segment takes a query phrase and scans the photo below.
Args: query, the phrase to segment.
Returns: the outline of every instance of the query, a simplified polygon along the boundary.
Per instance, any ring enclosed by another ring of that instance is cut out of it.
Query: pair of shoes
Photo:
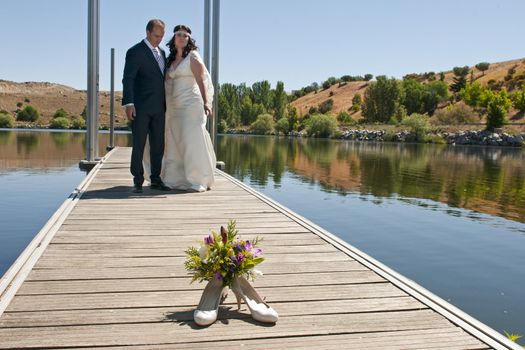
[[[218,308],[227,296],[227,289],[223,286],[222,281],[214,278],[213,280],[209,281],[204,290],[199,303],[194,313],[194,320],[197,325],[202,326],[206,326],[210,325],[216,321],[218,314]]]
[[[143,188],[142,184],[134,184],[132,192],[135,193],[141,193],[143,192]]]
[[[159,181],[152,181],[150,187],[152,189],[163,191],[170,191],[171,189],[171,188],[164,184],[162,180],[157,180]]]
[[[237,300],[238,309],[240,309],[241,302],[243,299],[250,311],[253,319],[261,322],[270,323],[276,323],[278,320],[278,313],[266,303],[264,301],[250,283],[243,277],[238,277],[234,279],[232,288]]]

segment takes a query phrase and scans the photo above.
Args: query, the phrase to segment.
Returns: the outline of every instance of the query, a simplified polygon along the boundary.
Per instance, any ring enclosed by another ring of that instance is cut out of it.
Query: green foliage
[[[262,114],[257,117],[257,118],[250,126],[250,130],[255,134],[263,135],[268,134],[269,134],[273,131],[274,127],[274,123],[273,116],[269,114]]]
[[[40,112],[34,107],[28,104],[25,108],[17,113],[17,120],[21,121],[34,122],[38,121],[40,117]]]
[[[409,116],[405,117],[400,123],[410,129],[410,133],[414,136],[416,141],[423,142],[426,140],[426,137],[431,128],[428,116],[420,114],[414,113]]]
[[[289,124],[289,130],[297,130],[299,123],[298,124],[299,118],[297,108],[293,106],[289,105],[287,107],[287,116]]]
[[[282,81],[278,81],[276,85],[276,87],[273,94],[273,107],[275,115],[275,118],[278,120],[284,117],[286,109],[286,105],[288,102],[287,94],[284,90],[284,84]]]
[[[351,117],[349,113],[345,111],[341,111],[337,116],[338,123],[350,125],[355,125],[356,123],[356,121]]]
[[[389,79],[384,76],[378,76],[376,81],[371,83],[365,91],[362,109],[366,121],[375,122],[386,122],[397,113],[400,100],[402,100],[402,90],[399,83],[393,78]]]
[[[51,120],[49,127],[53,129],[65,129],[69,128],[69,124],[70,124],[68,119],[63,117],[58,117]]]
[[[227,131],[228,127],[228,126],[225,120],[220,120],[217,126],[217,132],[220,133],[225,133]]]
[[[371,74],[365,74],[364,76],[364,80],[367,81],[371,81],[369,80],[373,79],[373,75]]]
[[[14,117],[11,115],[7,113],[2,113],[4,112],[0,113],[0,128],[13,128],[15,123]]]
[[[54,112],[53,119],[60,118],[68,118],[68,114],[67,113],[63,108],[59,108],[55,113]]]
[[[483,77],[485,75],[485,71],[489,69],[490,63],[486,62],[481,62],[477,64],[476,65],[475,67],[483,73]]]
[[[330,115],[317,114],[310,117],[306,122],[306,131],[308,136],[313,137],[329,137],[335,135],[338,128],[337,122],[335,118]]]
[[[472,123],[478,121],[479,119],[475,113],[468,107],[462,104],[448,105],[447,108],[439,110],[434,114],[432,119],[435,124],[446,125],[460,125],[468,123]]]
[[[352,104],[355,105],[361,105],[362,103],[362,96],[358,93],[357,93],[353,96],[352,100]]]
[[[22,102],[17,102],[16,106],[18,107],[16,108],[20,108],[24,105],[23,104]]]
[[[525,112],[525,85],[524,83],[521,90],[514,93],[512,97],[513,106],[521,112]]]
[[[275,131],[282,134],[287,135],[290,130],[290,125],[289,120],[285,117],[283,117],[277,121],[275,125]]]
[[[494,93],[493,97],[488,104],[487,109],[487,121],[486,126],[487,130],[492,130],[495,128],[500,128],[506,124],[507,124],[507,112],[511,104],[507,94],[506,90],[501,90],[500,92]]]
[[[522,338],[522,335],[511,333],[506,332],[508,331],[504,331],[505,336],[510,340],[514,342],[515,342],[519,339]]]
[[[333,107],[333,99],[329,99],[319,104],[318,111],[322,114],[324,114],[330,111]]]
[[[466,76],[467,76],[470,70],[468,66],[463,66],[465,67],[454,67],[453,70],[454,75],[453,80],[453,82],[450,87],[450,88],[452,92],[457,93],[466,86],[467,82]]]
[[[85,121],[87,117],[87,106],[85,105],[82,112],[81,111],[81,116]]]
[[[71,129],[84,129],[86,128],[86,124],[85,120],[79,117],[76,117],[72,119]]]
[[[478,81],[473,83],[467,83],[465,87],[459,91],[459,97],[468,105],[472,107],[476,107],[482,105],[482,97],[484,97],[485,91],[486,89],[482,87]]]

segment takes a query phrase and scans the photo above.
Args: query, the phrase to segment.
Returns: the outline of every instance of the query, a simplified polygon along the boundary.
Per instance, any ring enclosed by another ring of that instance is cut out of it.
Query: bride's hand
[[[204,106],[205,115],[208,117],[211,117],[212,115],[212,110],[209,106],[205,105]]]

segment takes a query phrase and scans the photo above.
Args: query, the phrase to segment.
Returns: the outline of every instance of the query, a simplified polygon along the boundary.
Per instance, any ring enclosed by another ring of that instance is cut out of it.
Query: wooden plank
[[[6,311],[69,310],[115,308],[171,306],[186,306],[193,307],[198,303],[202,290],[184,290],[180,291],[163,291],[96,293],[43,295],[18,295],[11,303]],[[262,297],[265,297],[267,302],[296,302],[300,308],[300,301],[317,300],[333,300],[379,298],[406,296],[407,294],[387,283],[371,283],[369,284],[331,285],[329,289],[325,286],[303,286],[260,288],[258,290]]]
[[[118,308],[89,310],[60,310],[7,312],[4,317],[0,319],[0,328],[28,327],[29,324],[34,327],[51,326],[109,324],[144,323],[159,322],[165,321],[165,315],[172,313],[177,313],[179,321],[193,321],[193,308],[184,306],[171,306],[169,307],[132,308]],[[423,310],[428,308],[410,297],[379,298],[336,300],[303,301],[299,308],[297,303],[275,303],[271,304],[278,310],[281,317],[302,315],[355,313],[418,310]],[[250,318],[249,312],[244,304],[239,312],[236,305],[231,303],[235,298],[231,295],[225,300],[229,302],[221,306],[219,316],[221,321],[233,318]]]
[[[47,269],[34,268],[27,278],[28,281],[45,280],[78,280],[122,278],[145,278],[168,277],[185,276],[187,272],[181,265],[176,266],[134,267],[112,267],[114,268],[96,266],[91,268],[87,267],[82,267],[73,269],[57,266]],[[368,270],[362,265],[354,261],[340,262],[318,262],[315,264],[304,264],[301,262],[279,263],[275,263],[271,261],[265,261],[260,265],[260,269],[264,272],[265,276],[273,274],[310,273],[342,272],[351,271],[364,271]]]
[[[162,291],[185,290],[202,290],[203,285],[199,283],[190,284],[191,280],[187,275],[181,275],[177,277],[122,279],[55,281],[28,281],[21,286],[17,295],[56,294],[90,293],[138,291]],[[329,285],[370,283],[387,282],[372,271],[348,271],[342,272],[287,274],[276,274],[263,276],[256,280],[253,284],[256,288],[261,287],[271,287]]]
[[[178,321],[179,314],[175,313],[165,315],[166,322],[126,324],[76,326],[48,327],[38,327],[38,332],[33,328],[0,328],[0,347],[18,347],[22,345],[37,347],[59,347],[117,345],[135,345],[198,342],[204,340],[210,341],[263,338],[279,336],[294,336],[317,335],[340,333],[375,332],[427,329],[448,329],[452,327],[449,322],[432,311],[426,310],[410,311],[381,313],[339,314],[336,319],[333,315],[307,315],[284,317],[280,319],[278,324],[272,327],[254,326],[259,324],[249,319],[239,319],[231,318],[226,323],[218,322],[210,327],[192,331],[196,329],[193,322]]]

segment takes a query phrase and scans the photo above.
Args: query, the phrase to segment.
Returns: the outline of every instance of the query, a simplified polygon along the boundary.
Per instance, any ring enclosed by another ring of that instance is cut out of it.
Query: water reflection
[[[398,144],[384,143],[362,143],[339,141],[236,136],[219,138],[219,158],[226,162],[227,171],[238,178],[249,179],[253,184],[266,185],[270,177],[278,187],[285,171],[289,171],[308,183],[319,183],[325,191],[354,192],[382,197],[419,198],[442,202],[450,206],[469,209],[518,221],[525,222],[525,155],[524,150],[513,148],[465,147],[442,145]]]

